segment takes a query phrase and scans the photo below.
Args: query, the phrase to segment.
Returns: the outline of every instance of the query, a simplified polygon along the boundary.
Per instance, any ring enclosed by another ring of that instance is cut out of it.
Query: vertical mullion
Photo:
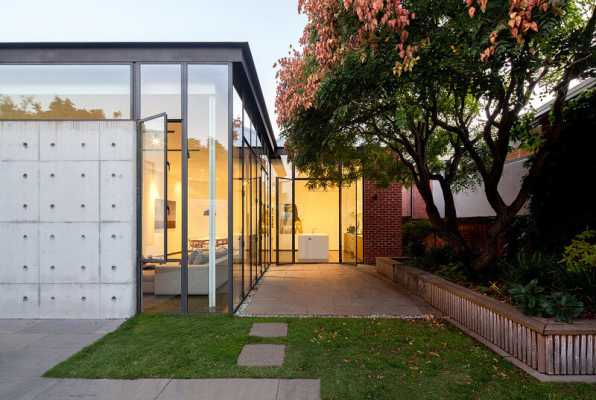
[[[164,183],[163,181],[164,189],[164,207],[163,211],[164,233],[164,245],[163,243],[164,254],[163,259],[167,262],[168,257],[168,253],[167,249],[168,245],[168,229],[167,225],[168,209],[168,131],[167,124],[168,126],[167,114],[163,114],[164,122],[164,163],[163,167],[164,169]]]
[[[340,173],[339,196],[339,202],[338,213],[339,217],[338,230],[339,255],[338,260],[341,265],[343,261],[343,255],[342,220],[342,198],[343,182],[341,173],[343,172],[340,164]]]
[[[228,297],[228,312],[233,314],[234,310],[234,270],[233,266],[234,262],[234,215],[234,203],[233,199],[234,195],[234,165],[233,118],[233,67],[230,62],[228,65],[228,183],[228,242]]]
[[[143,186],[142,139],[140,125],[139,121],[140,117],[140,67],[139,63],[133,63],[132,70],[132,97],[133,109],[132,118],[137,121],[136,148],[136,166],[137,170],[136,179],[137,179],[136,186],[136,203],[137,207],[136,212],[136,249],[137,253],[136,262],[137,272],[136,270],[137,280],[137,299],[136,303],[137,313],[143,312],[143,292],[142,288],[143,276],[142,268],[143,264],[142,255],[142,212],[143,208],[142,204],[143,198],[142,194]]]
[[[279,239],[279,222],[280,224],[279,217],[279,200],[280,182],[280,178],[276,176],[276,194],[275,198],[276,204],[276,229],[275,233],[276,237],[276,263],[280,265],[279,252],[279,246],[280,248]]]
[[[183,62],[181,71],[182,77],[182,121],[181,166],[181,174],[182,186],[181,190],[182,204],[181,216],[182,220],[181,245],[181,312],[185,314],[188,313],[188,64]]]
[[[295,203],[295,167],[293,163],[292,164],[292,179],[291,183],[292,193],[291,197],[292,209],[292,264],[295,264],[295,231],[296,217],[295,212],[296,208]]]
[[[355,218],[354,225],[356,229],[355,230],[355,246],[354,255],[355,253],[354,261],[354,265],[358,265],[358,215],[357,217],[358,211],[358,180],[356,180],[354,184],[355,188]]]
[[[246,245],[245,240],[245,204],[246,200],[245,189],[245,157],[244,130],[244,102],[242,102],[241,130],[240,147],[240,156],[242,173],[241,188],[242,210],[242,217],[241,248],[241,278],[242,288],[241,292],[243,300],[246,295],[245,290],[245,278],[244,274],[245,266],[245,257],[244,259]]]

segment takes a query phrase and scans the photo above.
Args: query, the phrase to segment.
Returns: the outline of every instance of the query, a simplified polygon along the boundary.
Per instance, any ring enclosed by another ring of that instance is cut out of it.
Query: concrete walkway
[[[372,267],[329,264],[295,264],[284,266],[272,266],[265,275],[257,289],[238,314],[244,316],[353,316],[357,317],[376,316],[407,318],[420,318],[432,313],[432,309],[423,302],[399,290],[391,283],[378,276]]]
[[[118,327],[124,321],[114,320],[0,320],[0,400],[63,400],[67,399],[88,400],[268,400],[320,400],[320,384],[318,380],[249,379],[215,379],[181,380],[157,379],[123,380],[45,379],[40,376],[47,370]]]

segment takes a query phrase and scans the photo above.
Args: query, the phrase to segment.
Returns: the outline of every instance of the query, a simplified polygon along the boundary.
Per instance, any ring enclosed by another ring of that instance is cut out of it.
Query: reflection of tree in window
[[[103,119],[107,118],[103,109],[92,109],[78,108],[72,99],[55,96],[48,106],[46,111],[40,102],[35,100],[34,96],[22,96],[20,103],[17,104],[10,96],[0,96],[0,119],[79,119],[84,120]],[[122,117],[122,111],[114,111],[111,118],[117,119]]]

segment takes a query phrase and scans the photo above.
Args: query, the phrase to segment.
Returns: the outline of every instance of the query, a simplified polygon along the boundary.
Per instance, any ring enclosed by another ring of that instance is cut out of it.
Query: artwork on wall
[[[164,230],[164,223],[163,219],[164,211],[163,209],[164,201],[163,199],[155,199],[155,230]],[[176,229],[176,201],[167,201],[167,229]]]
[[[300,219],[296,205],[295,204],[293,208],[291,203],[285,203],[283,209],[280,224],[280,234],[292,234],[292,220],[294,214],[295,216],[295,233],[302,233],[302,222]]]

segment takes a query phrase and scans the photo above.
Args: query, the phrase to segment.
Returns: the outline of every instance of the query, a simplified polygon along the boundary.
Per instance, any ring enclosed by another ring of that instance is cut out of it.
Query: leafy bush
[[[559,262],[558,257],[537,251],[532,252],[525,250],[521,250],[507,260],[501,261],[501,275],[504,280],[510,283],[524,284],[533,280],[537,280],[542,285],[549,289],[555,289],[560,288],[563,283],[562,279],[565,272],[563,267]]]
[[[412,220],[402,225],[402,235],[405,246],[406,254],[416,257],[424,255],[425,251],[424,239],[433,232],[432,226],[428,220]]]
[[[574,296],[568,293],[556,292],[546,298],[543,303],[542,306],[545,315],[552,317],[561,322],[569,322],[581,315],[584,309],[584,304]]]
[[[545,295],[545,289],[539,285],[538,280],[534,279],[526,285],[516,284],[511,287],[509,291],[514,305],[521,309],[524,314],[532,316],[540,316],[553,317],[558,321],[565,322],[569,322],[581,315],[584,309],[583,303],[577,299],[574,295],[562,292],[556,292],[549,295]]]
[[[590,272],[596,270],[596,230],[586,230],[575,237],[569,246],[565,247],[562,260],[569,272]]]
[[[513,285],[509,291],[510,296],[511,295],[513,304],[522,310],[525,314],[533,316],[539,316],[543,315],[543,305],[546,299],[543,287],[539,286],[537,278],[525,285],[517,284]]]

